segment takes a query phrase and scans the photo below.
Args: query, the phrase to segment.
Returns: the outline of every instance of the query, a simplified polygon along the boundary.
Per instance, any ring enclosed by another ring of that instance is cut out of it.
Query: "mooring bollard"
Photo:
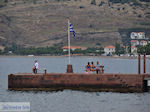
[[[47,70],[45,68],[44,72],[46,76],[47,73]]]

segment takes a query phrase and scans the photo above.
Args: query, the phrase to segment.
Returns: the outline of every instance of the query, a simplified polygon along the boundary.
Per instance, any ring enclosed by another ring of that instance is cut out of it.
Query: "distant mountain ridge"
[[[0,0],[0,46],[9,46],[14,43],[26,47],[33,47],[58,46],[63,46],[67,44],[67,17],[69,17],[73,25],[76,32],[76,39],[71,38],[72,45],[76,45],[88,47],[91,47],[99,45],[103,46],[108,45],[114,45],[116,42],[122,44],[122,34],[119,33],[120,29],[130,29],[134,28],[146,29],[150,29],[150,0]],[[128,36],[124,32],[123,37],[125,38]]]

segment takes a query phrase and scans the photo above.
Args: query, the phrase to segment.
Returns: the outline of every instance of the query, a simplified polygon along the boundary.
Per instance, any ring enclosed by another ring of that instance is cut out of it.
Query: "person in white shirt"
[[[34,67],[33,73],[34,72],[36,75],[37,73],[38,68],[39,70],[39,65],[37,61],[38,60],[35,60]]]

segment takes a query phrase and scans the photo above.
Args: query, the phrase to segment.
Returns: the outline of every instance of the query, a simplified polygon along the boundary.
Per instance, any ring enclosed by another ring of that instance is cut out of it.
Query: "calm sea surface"
[[[37,92],[29,91],[31,92],[12,91],[8,91],[8,74],[12,73],[27,72],[32,72],[32,70],[33,64],[35,59],[37,59],[39,63],[41,69],[45,68],[49,71],[47,72],[59,73],[66,72],[66,66],[68,62],[68,58],[66,57],[55,58],[51,57],[0,57],[0,102],[30,102],[31,108],[31,112],[150,112],[150,92],[142,93],[123,93],[101,92],[87,92],[67,90],[56,92]],[[97,60],[103,65],[105,66],[105,73],[137,73],[138,71],[137,67],[138,67],[137,59],[124,59],[102,58],[97,58],[91,57],[93,58],[83,57],[72,57],[71,60],[71,64],[72,62],[74,72],[83,73],[84,73],[85,67],[85,66],[89,60],[89,62],[93,61],[96,63]],[[147,73],[150,73],[150,60],[147,60]]]

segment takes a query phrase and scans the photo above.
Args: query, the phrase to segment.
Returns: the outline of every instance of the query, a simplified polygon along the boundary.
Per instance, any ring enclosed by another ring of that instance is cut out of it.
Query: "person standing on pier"
[[[97,75],[100,71],[100,66],[99,61],[97,61],[96,70]]]
[[[33,73],[37,74],[37,70],[39,69],[39,65],[36,59],[34,65],[33,69]]]
[[[94,72],[96,67],[95,66],[93,60],[91,63],[91,71]]]

